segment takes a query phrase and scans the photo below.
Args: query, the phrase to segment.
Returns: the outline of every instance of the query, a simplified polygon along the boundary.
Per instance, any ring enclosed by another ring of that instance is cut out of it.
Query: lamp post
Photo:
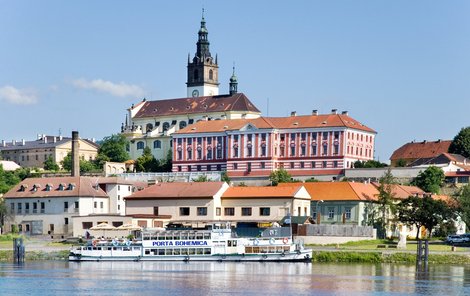
[[[320,223],[321,218],[318,210],[318,205],[319,203],[323,203],[325,201],[321,200],[318,200],[316,203],[316,208],[315,206],[316,214],[316,219],[317,224],[321,224]]]

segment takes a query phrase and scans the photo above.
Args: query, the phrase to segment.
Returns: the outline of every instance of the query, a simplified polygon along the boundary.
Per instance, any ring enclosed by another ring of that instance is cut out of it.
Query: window
[[[305,156],[306,154],[306,146],[304,145],[305,146],[301,146],[301,156]]]
[[[303,168],[304,168],[304,162],[300,162],[300,167]]]
[[[212,158],[212,149],[208,149],[207,152],[207,156],[205,157],[209,160],[213,159]]]
[[[35,201],[33,204],[33,213],[37,213],[37,207],[38,209],[37,204]]]
[[[150,123],[149,122],[146,126],[146,132],[151,132],[153,128],[153,125]]]
[[[339,153],[339,145],[336,144],[333,146],[334,150],[334,155],[338,155]]]
[[[94,207],[96,210],[97,206],[97,201],[95,201],[94,203]]]
[[[191,165],[188,165],[187,167],[187,171],[190,172],[191,172],[192,168]]]
[[[261,162],[260,164],[260,168],[263,169],[265,169],[265,162]]]
[[[68,202],[64,202],[64,212],[68,212],[68,208],[69,208]]]
[[[77,200],[74,204],[75,212],[78,212],[79,210],[79,203]]]
[[[91,229],[89,228],[93,227],[93,222],[82,222],[82,228],[85,229]]]
[[[139,150],[143,150],[144,148],[144,142],[143,141],[139,141],[138,143],[137,141],[137,149]]]
[[[251,170],[251,163],[247,163],[247,172],[251,172],[252,168]]]
[[[338,166],[338,161],[334,161],[333,164],[334,168],[337,168]]]
[[[211,165],[207,165],[206,167],[206,171],[211,171]]]
[[[242,207],[241,212],[242,210],[242,216],[252,216],[252,208],[250,207]]]
[[[324,144],[322,147],[322,155],[327,155],[328,151],[328,147],[327,144]]]
[[[25,203],[25,214],[29,214],[29,208],[30,210],[29,204],[30,203]]]
[[[323,132],[322,134],[322,138],[325,142],[328,138],[328,132]]]
[[[15,204],[13,203],[12,202],[10,206],[11,208],[11,213],[14,213],[15,208]]]
[[[270,208],[268,207],[260,207],[259,211],[259,215],[262,216],[270,216]]]
[[[221,208],[220,207],[216,207],[216,216],[221,216]]]
[[[20,214],[22,213],[22,203],[18,203],[17,206],[17,213]]]
[[[100,208],[103,209],[104,207],[104,202],[100,202]]]
[[[153,215],[155,216],[159,216],[159,207],[153,207]]]
[[[209,70],[209,80],[213,80],[213,70],[211,70],[213,69]]]
[[[235,214],[235,209],[232,207],[228,207],[224,208],[224,215],[227,216],[234,216]]]
[[[207,207],[197,207],[197,215],[200,216],[207,216]]]
[[[170,123],[168,122],[164,122],[162,126],[162,130],[163,132],[168,131],[170,127]]]
[[[201,165],[197,165],[197,171],[201,171]]]
[[[186,121],[180,121],[179,125],[179,129],[182,129],[186,127],[187,125]]]
[[[317,146],[316,145],[312,145],[312,148],[311,155],[314,156],[317,154]]]
[[[161,149],[161,141],[159,140],[155,140],[153,144],[153,148],[156,149]]]
[[[325,168],[327,168],[327,161],[323,161],[322,163],[322,167]]]
[[[335,212],[334,207],[328,207],[328,219],[333,219],[334,217]]]
[[[67,225],[69,224],[69,218],[64,218],[64,224]]]
[[[179,210],[180,216],[189,216],[190,214],[190,208],[188,207],[180,207]]]
[[[41,202],[40,206],[41,204],[40,213],[45,213],[45,204],[46,203],[42,202]]]
[[[350,220],[351,218],[351,209],[350,207],[346,207],[345,210],[344,216],[346,220]]]
[[[290,168],[293,169],[295,168],[295,163],[293,162],[290,163]]]
[[[238,169],[238,164],[236,163],[233,164],[233,169],[236,170]]]

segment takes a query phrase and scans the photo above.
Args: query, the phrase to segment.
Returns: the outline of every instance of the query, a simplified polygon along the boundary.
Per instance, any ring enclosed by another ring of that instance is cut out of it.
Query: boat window
[[[203,248],[197,248],[196,251],[197,255],[202,255],[203,253]]]
[[[245,253],[253,253],[253,247],[245,247]]]
[[[173,240],[180,240],[180,235],[177,233],[176,232],[173,236]]]
[[[276,247],[269,247],[268,252],[271,253],[275,253],[276,251]]]
[[[233,240],[232,245],[234,247],[238,246],[237,245],[237,241],[235,240]]]
[[[194,255],[195,253],[195,249],[193,248],[189,248],[188,251],[189,256],[190,255]]]
[[[189,233],[188,237],[190,241],[191,240],[194,240],[195,238],[195,234],[193,233]]]
[[[232,241],[230,240],[227,241],[227,246],[230,247],[232,246]]]
[[[173,255],[180,255],[180,249],[174,249],[173,251]]]
[[[253,247],[252,250],[253,248],[253,253],[259,253],[260,252],[260,248],[258,247]]]
[[[165,249],[158,249],[158,255],[165,255]]]
[[[188,240],[188,234],[189,233],[185,232],[181,234],[181,240]]]
[[[260,250],[261,253],[268,253],[268,251],[269,247],[261,247]]]
[[[87,250],[92,250],[92,247],[88,247]]]
[[[206,233],[204,233],[204,239],[208,240],[209,238],[210,240],[210,233],[208,232]]]
[[[209,248],[204,248],[204,254],[207,254],[205,255],[210,254],[211,254],[211,249]]]
[[[181,255],[188,255],[188,249],[181,249]]]
[[[150,255],[150,250],[148,249],[145,250],[145,255]]]
[[[133,250],[137,251],[140,250],[140,247],[133,247]]]
[[[290,251],[290,247],[288,246],[284,246],[284,250],[285,252],[289,252]]]
[[[171,234],[166,236],[165,235],[165,240],[172,240],[173,236]]]
[[[123,251],[131,251],[131,248],[127,247],[125,247],[124,246]]]
[[[196,236],[197,241],[198,240],[202,240],[203,238],[203,233],[197,233]]]
[[[172,249],[166,249],[165,251],[165,255],[172,255],[173,253],[172,254]]]
[[[110,251],[112,250],[112,247],[107,247],[107,250]]]

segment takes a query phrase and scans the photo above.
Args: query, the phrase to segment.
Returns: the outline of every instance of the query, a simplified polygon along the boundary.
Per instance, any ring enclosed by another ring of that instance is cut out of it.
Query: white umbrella
[[[142,230],[142,227],[133,225],[134,224],[127,223],[129,224],[124,224],[116,228],[118,230]]]

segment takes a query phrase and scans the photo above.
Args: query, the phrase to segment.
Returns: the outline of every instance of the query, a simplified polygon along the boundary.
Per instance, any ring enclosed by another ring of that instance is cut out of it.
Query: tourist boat
[[[293,240],[290,234],[291,232],[289,227],[270,228],[259,230],[256,236],[239,236],[236,230],[224,225],[213,225],[212,229],[202,230],[197,229],[177,230],[164,230],[142,231],[138,240],[93,240],[82,246],[72,247],[69,256],[69,261],[268,261],[297,261],[310,262],[312,250],[304,248],[303,242]]]

